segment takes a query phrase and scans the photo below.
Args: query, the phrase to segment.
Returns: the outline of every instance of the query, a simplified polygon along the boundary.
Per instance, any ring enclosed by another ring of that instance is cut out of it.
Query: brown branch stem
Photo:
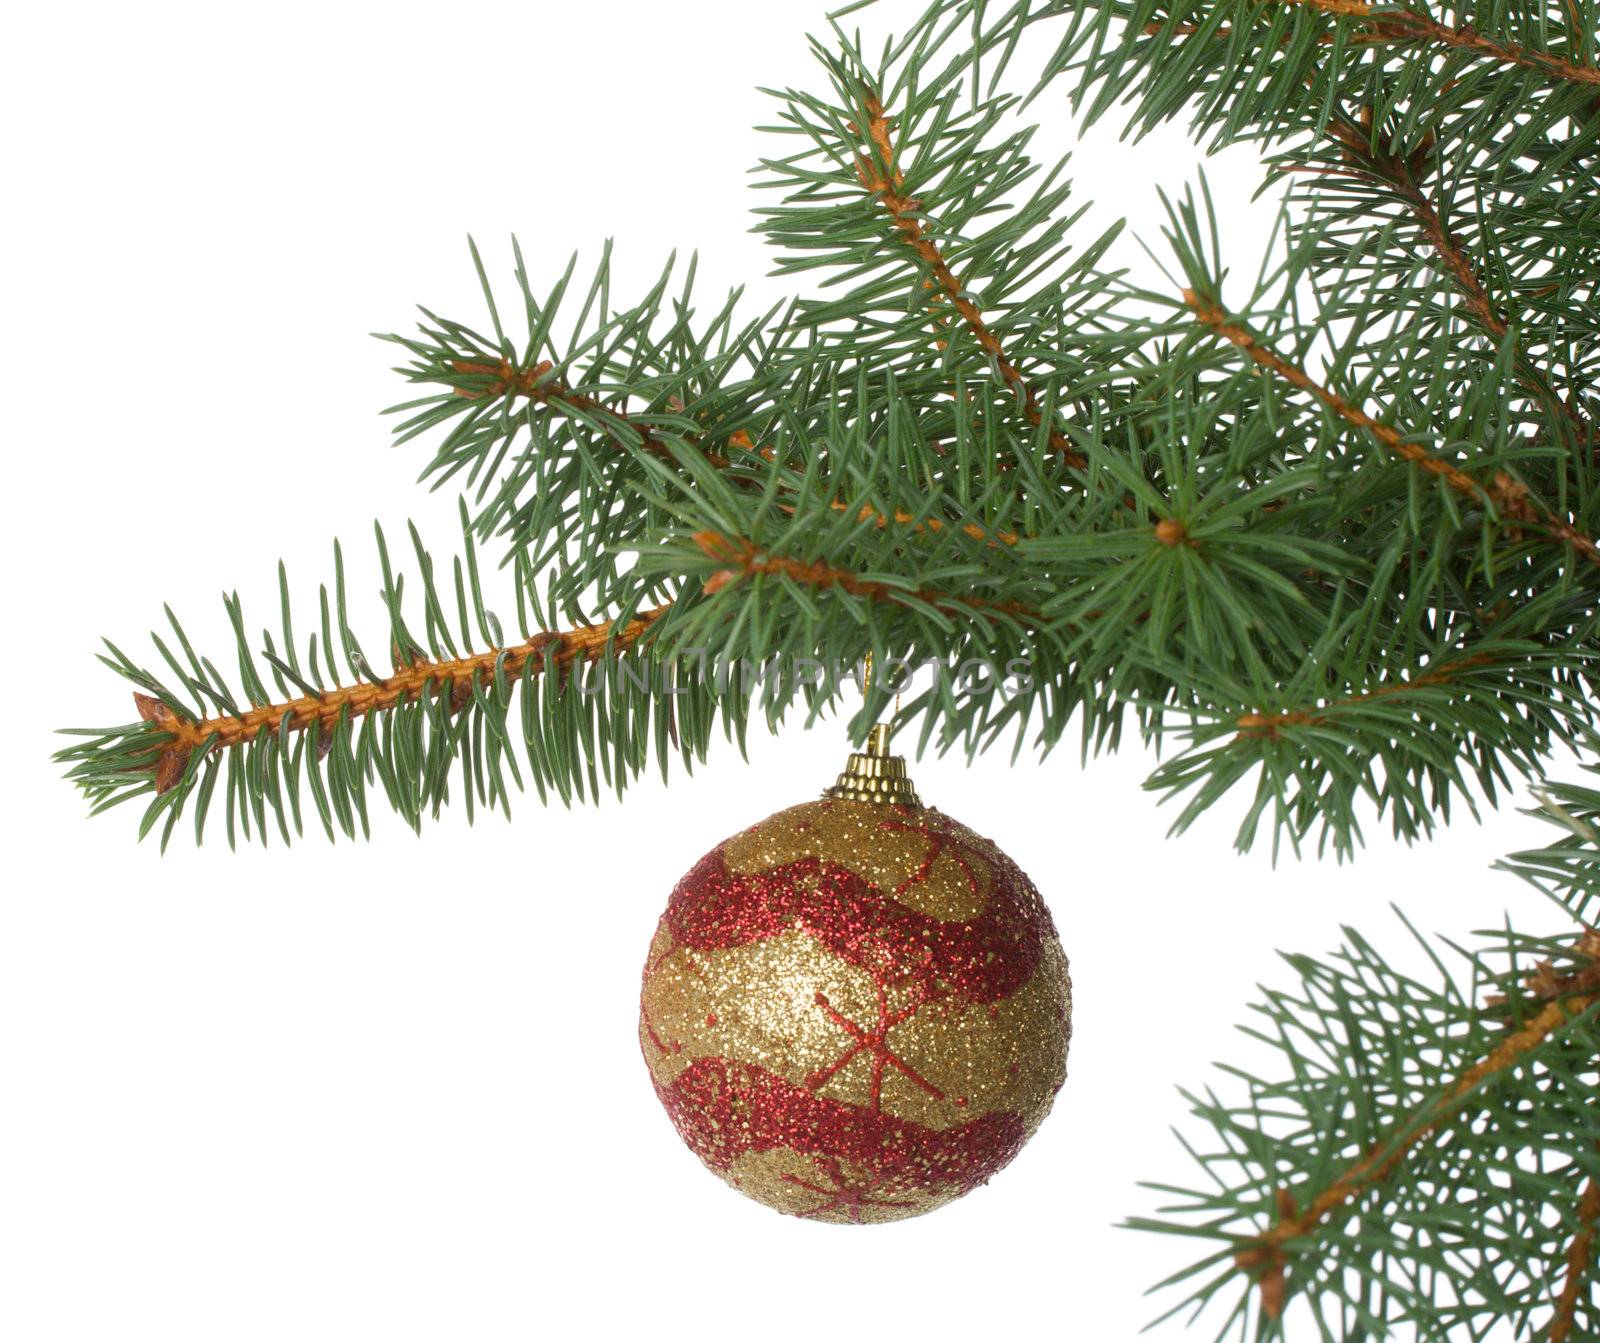
[[[194,720],[181,717],[162,701],[138,693],[134,696],[141,718],[172,738],[162,749],[155,769],[157,793],[167,793],[181,781],[195,749],[215,753],[285,729],[297,733],[315,726],[327,734],[346,718],[353,719],[445,693],[450,686],[452,710],[465,706],[476,686],[491,684],[499,672],[511,679],[598,660],[609,651],[622,652],[636,645],[672,607],[668,604],[638,615],[619,629],[614,622],[537,635],[523,644],[462,658],[438,661],[418,660],[382,680],[336,688],[271,705],[258,706],[241,714]]]
[[[1240,737],[1277,739],[1282,728],[1298,726],[1315,726],[1324,723],[1330,711],[1407,693],[1418,689],[1451,684],[1464,672],[1474,668],[1492,665],[1494,659],[1488,654],[1473,654],[1450,662],[1404,681],[1382,685],[1364,693],[1339,699],[1317,709],[1287,711],[1274,714],[1248,713],[1239,717],[1235,723]]]
[[[1280,1318],[1286,1301],[1288,1250],[1292,1242],[1312,1236],[1331,1215],[1386,1181],[1407,1157],[1462,1111],[1486,1082],[1520,1064],[1562,1027],[1600,1001],[1600,963],[1593,962],[1569,977],[1563,994],[1546,1003],[1537,1014],[1506,1034],[1485,1057],[1457,1077],[1433,1103],[1412,1115],[1387,1141],[1379,1144],[1316,1195],[1302,1211],[1288,1191],[1279,1192],[1279,1220],[1234,1256],[1237,1267],[1258,1272],[1263,1311],[1272,1319]]]
[[[1292,386],[1312,396],[1343,421],[1366,432],[1392,454],[1432,474],[1467,497],[1492,504],[1501,515],[1513,523],[1530,525],[1551,539],[1571,546],[1591,562],[1600,565],[1600,547],[1566,521],[1528,503],[1525,487],[1502,472],[1488,485],[1452,464],[1430,454],[1422,445],[1407,440],[1398,430],[1361,409],[1262,342],[1229,317],[1215,302],[1187,288],[1182,297],[1199,323],[1241,350],[1248,358]]]
[[[1409,10],[1379,13],[1374,6],[1349,0],[1279,0],[1286,4],[1300,4],[1335,16],[1360,19],[1363,23],[1351,30],[1347,40],[1360,45],[1385,44],[1432,43],[1451,50],[1462,50],[1510,65],[1531,69],[1565,80],[1586,84],[1600,84],[1600,67],[1582,64],[1512,44],[1494,42],[1478,33],[1470,24],[1453,29],[1429,17]],[[1169,28],[1164,21],[1149,21],[1142,30],[1149,35],[1192,36],[1202,31],[1202,24],[1184,23]],[[1316,36],[1317,45],[1333,45],[1333,34],[1324,32]],[[1234,30],[1226,26],[1214,30],[1213,37],[1229,38]],[[1292,39],[1285,37],[1284,46]]]
[[[647,427],[620,414],[592,397],[575,392],[548,376],[554,366],[548,360],[521,371],[503,359],[498,365],[457,361],[452,366],[457,373],[490,377],[494,379],[484,390],[456,388],[456,395],[470,400],[513,393],[541,403],[554,403],[617,419],[639,436],[645,448],[671,461],[671,453]],[[897,509],[891,517],[863,504],[859,510],[860,521],[872,521],[882,530],[891,522],[912,527],[913,532],[938,535],[953,524],[932,516],[919,523],[911,513]],[[1016,545],[1018,534],[1007,531],[990,532],[975,523],[963,523],[959,528],[967,537],[991,547]],[[740,429],[728,438],[728,446],[770,462],[775,458],[772,447],[757,448],[748,433]],[[720,469],[734,465],[728,458],[705,449],[706,461]],[[741,486],[758,487],[757,482],[740,476],[730,477]],[[849,504],[836,500],[832,505],[835,511],[848,512]]]
[[[1297,4],[1339,17],[1359,18],[1365,26],[1362,36],[1368,41],[1423,42],[1536,71],[1552,77],[1584,84],[1600,85],[1600,67],[1578,63],[1510,43],[1498,42],[1481,34],[1470,23],[1453,28],[1411,9],[1380,8],[1357,0],[1280,0],[1287,4]]]
[[[743,537],[729,537],[712,530],[695,533],[693,540],[706,556],[724,566],[705,581],[705,591],[711,595],[734,583],[759,575],[785,576],[802,585],[816,589],[834,589],[879,602],[907,606],[923,605],[963,617],[1004,615],[1037,624],[1043,620],[1039,612],[1020,603],[988,601],[932,589],[906,589],[819,561],[802,561],[764,551]]]
[[[1002,344],[946,260],[938,244],[928,236],[919,212],[921,201],[903,194],[904,174],[898,167],[891,120],[877,96],[869,91],[863,100],[870,119],[866,133],[876,151],[876,160],[870,155],[857,156],[857,172],[863,186],[880,200],[903,241],[927,266],[935,282],[969,329],[977,343],[993,361],[1003,381],[1021,401],[1025,416],[1035,428],[1044,428],[1045,414],[1037,394],[1006,354]],[[1053,426],[1048,429],[1050,445],[1069,466],[1082,468],[1087,462],[1063,432]]]
[[[1548,1333],[1549,1343],[1571,1343],[1576,1325],[1576,1316],[1585,1281],[1593,1265],[1597,1226],[1600,1222],[1600,1177],[1590,1176],[1583,1189],[1578,1208],[1579,1225],[1565,1257],[1563,1285]]]
[[[518,369],[507,359],[494,364],[460,360],[452,361],[452,368],[457,374],[484,376],[494,379],[483,390],[457,386],[455,396],[475,400],[511,394],[525,397],[534,402],[561,406],[577,412],[614,421],[637,435],[645,449],[670,462],[676,461],[669,448],[651,428],[591,396],[571,388],[553,374],[553,364],[547,360],[524,369]],[[709,449],[702,448],[707,461],[719,468],[731,466],[730,459]]]
[[[1510,329],[1465,251],[1417,179],[1435,148],[1431,133],[1410,157],[1372,147],[1373,112],[1370,106],[1363,109],[1359,123],[1339,118],[1329,123],[1328,134],[1341,145],[1345,161],[1353,166],[1350,176],[1378,181],[1397,194],[1465,299],[1468,311],[1497,344],[1505,340]],[[1519,355],[1516,374],[1524,386],[1545,406],[1567,419],[1582,441],[1591,442],[1594,428],[1578,408],[1563,400],[1540,370]]]

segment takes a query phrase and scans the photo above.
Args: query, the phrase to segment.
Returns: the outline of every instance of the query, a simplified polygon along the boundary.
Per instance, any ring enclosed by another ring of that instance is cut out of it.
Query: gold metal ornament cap
[[[825,790],[824,796],[829,799],[919,808],[923,805],[908,774],[905,758],[889,754],[889,727],[879,723],[870,732],[865,753],[852,753],[845,768],[833,786]]]

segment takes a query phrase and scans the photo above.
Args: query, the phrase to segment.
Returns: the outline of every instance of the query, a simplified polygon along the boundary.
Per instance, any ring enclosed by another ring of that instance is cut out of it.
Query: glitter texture
[[[738,1190],[782,1212],[833,1222],[886,1222],[928,1211],[970,1191],[1008,1163],[1043,1120],[1065,1078],[1071,1004],[1067,965],[1048,912],[1033,885],[997,847],[935,810],[827,799],[791,808],[728,840],[701,860],[674,890],[650,948],[641,995],[640,1042],[658,1095],[682,1138],[707,1166]]]

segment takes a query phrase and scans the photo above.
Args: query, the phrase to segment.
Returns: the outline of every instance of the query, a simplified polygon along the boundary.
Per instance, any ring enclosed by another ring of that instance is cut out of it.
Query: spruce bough
[[[694,306],[692,263],[623,306],[612,299],[609,260],[538,289],[522,259],[499,298],[474,250],[488,311],[484,330],[431,314],[396,342],[417,397],[395,408],[400,443],[431,443],[426,476],[462,491],[460,548],[441,562],[412,528],[403,565],[379,531],[381,657],[359,643],[339,547],[315,603],[300,609],[282,570],[274,625],[258,632],[230,596],[238,673],[233,686],[168,612],[154,673],[111,645],[104,660],[136,687],[137,722],[79,734],[60,756],[97,811],[139,799],[142,834],[221,818],[228,839],[365,833],[374,796],[417,827],[447,803],[504,811],[525,784],[568,801],[623,787],[645,767],[700,762],[712,736],[831,707],[838,685],[705,671],[864,660],[1027,666],[1026,680],[937,678],[898,709],[925,749],[1050,748],[1072,730],[1087,753],[1116,748],[1124,728],[1180,746],[1149,782],[1178,800],[1177,828],[1235,793],[1246,799],[1238,838],[1349,854],[1374,816],[1408,840],[1542,772],[1554,748],[1593,743],[1600,450],[1600,9],[1595,0],[1469,0],[1444,11],[1350,0],[942,0],[898,40],[870,52],[838,16],[821,42],[816,89],[779,91],[758,219],[796,298],[765,313]],[[1167,1285],[1221,1337],[1474,1340],[1497,1328],[1558,1343],[1599,1337],[1600,1215],[1600,789],[1545,784],[1540,809],[1560,837],[1507,863],[1563,911],[1551,936],[1504,930],[1429,950],[1432,978],[1406,977],[1356,931],[1332,959],[1288,958],[1291,987],[1265,993],[1249,1030],[1279,1053],[1277,1071],[1191,1096],[1205,1183],[1138,1225],[1193,1237],[1205,1256]],[[1166,288],[1143,287],[1111,263],[1119,228],[1091,233],[1060,166],[1036,165],[1020,104],[1064,93],[1082,123],[1127,111],[1135,133],[1182,115],[1206,148],[1253,139],[1288,193],[1280,231],[1252,287],[1224,277],[1218,223],[1202,181],[1168,207]],[[478,552],[493,547],[516,626],[505,628]],[[895,687],[879,676],[852,725],[862,735]]]

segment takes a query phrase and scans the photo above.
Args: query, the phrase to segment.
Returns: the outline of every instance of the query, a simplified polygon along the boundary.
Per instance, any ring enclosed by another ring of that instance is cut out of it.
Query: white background
[[[1070,1082],[1038,1139],[988,1188],[936,1216],[891,1227],[846,1230],[779,1218],[725,1190],[683,1150],[652,1096],[634,1038],[638,967],[669,887],[725,834],[818,791],[843,757],[838,726],[757,739],[748,765],[726,748],[695,778],[643,782],[624,805],[544,812],[529,798],[512,823],[448,818],[420,839],[384,817],[371,844],[241,852],[134,844],[132,809],[92,822],[48,762],[53,728],[126,721],[129,691],[92,661],[99,634],[139,651],[165,600],[225,652],[219,589],[238,587],[262,624],[272,619],[278,557],[313,597],[336,533],[364,556],[372,518],[417,520],[448,551],[455,503],[413,487],[423,450],[391,451],[375,411],[404,394],[371,330],[405,329],[415,301],[470,319],[480,312],[463,238],[474,232],[504,279],[512,230],[542,278],[615,235],[623,294],[675,248],[703,250],[706,300],[738,281],[777,295],[747,213],[766,85],[821,82],[803,46],[821,3],[502,3],[468,5],[32,6],[12,13],[5,48],[5,481],[5,894],[0,909],[0,1336],[8,1340],[488,1340],[574,1337],[1052,1336],[1120,1343],[1154,1313],[1141,1291],[1182,1261],[1189,1247],[1111,1228],[1155,1203],[1135,1182],[1192,1175],[1167,1127],[1184,1117],[1175,1086],[1206,1084],[1213,1061],[1247,1052],[1234,1031],[1258,980],[1285,982],[1275,948],[1325,952],[1348,921],[1405,952],[1390,900],[1427,928],[1462,936],[1513,911],[1532,929],[1548,926],[1542,901],[1486,864],[1541,834],[1511,809],[1413,851],[1388,843],[1380,821],[1355,868],[1231,853],[1239,799],[1181,841],[1163,839],[1171,815],[1139,787],[1150,758],[924,761],[922,794],[1007,847],[1048,896],[1073,963],[1078,1003]],[[1122,213],[1154,242],[1158,184],[1180,188],[1199,157],[1178,130],[1130,150],[1105,126],[1080,145],[1073,174],[1101,224]],[[1240,270],[1253,271],[1270,209],[1246,204],[1259,170],[1249,152],[1210,165]],[[1035,106],[1059,146],[1072,141],[1069,111],[1056,96]],[[865,15],[881,31],[907,7]]]

